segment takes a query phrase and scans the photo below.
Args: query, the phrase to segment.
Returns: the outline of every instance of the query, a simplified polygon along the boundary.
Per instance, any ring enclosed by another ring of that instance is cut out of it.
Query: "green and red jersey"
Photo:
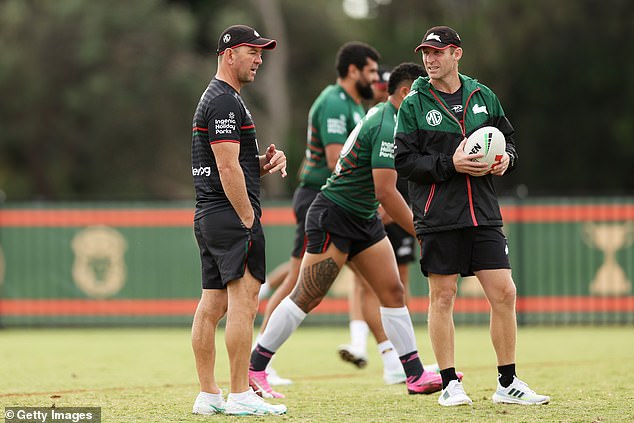
[[[331,170],[328,168],[325,147],[330,144],[344,144],[348,136],[355,126],[364,116],[365,112],[361,104],[357,103],[339,84],[334,84],[325,88],[313,103],[309,112],[307,139],[305,158],[300,175],[300,185],[319,190],[331,174]]]
[[[322,190],[324,196],[352,214],[363,219],[371,219],[376,213],[379,203],[376,198],[372,170],[377,169],[394,169],[394,132],[396,121],[397,109],[389,102],[381,103],[369,110],[364,119],[358,123],[347,139],[342,150],[335,170],[327,181]]]

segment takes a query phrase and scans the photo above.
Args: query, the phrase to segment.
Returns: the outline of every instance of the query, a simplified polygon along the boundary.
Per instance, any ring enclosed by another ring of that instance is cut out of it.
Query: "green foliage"
[[[634,370],[631,355],[634,345],[630,327],[519,328],[518,375],[539,392],[549,394],[553,400],[546,406],[506,406],[493,404],[490,398],[495,388],[495,359],[486,327],[457,327],[456,332],[456,365],[465,373],[464,386],[475,403],[471,406],[443,408],[437,404],[437,395],[407,395],[404,385],[383,386],[381,358],[369,340],[369,366],[361,371],[341,361],[336,353],[336,345],[348,341],[348,328],[320,326],[300,328],[278,352],[274,364],[279,373],[294,380],[294,385],[279,388],[288,398],[273,401],[288,405],[288,415],[265,420],[304,422],[401,422],[410,421],[451,422],[622,422],[634,420],[634,384],[629,376]],[[210,421],[209,417],[191,415],[191,410],[198,388],[188,329],[144,329],[4,330],[0,334],[0,406],[102,406],[103,422],[197,422]],[[217,379],[225,394],[229,391],[228,361],[221,331],[217,336]],[[426,329],[420,326],[415,329],[423,363],[433,362]],[[214,416],[212,421],[235,422],[236,417]]]
[[[156,0],[89,2],[78,0],[27,2],[18,0],[0,3],[0,38],[4,54],[0,56],[0,121],[2,146],[0,184],[10,198],[25,196],[59,198],[79,196],[83,198],[134,197],[169,197],[190,192],[190,187],[178,175],[189,174],[189,125],[194,105],[210,72],[209,62],[190,53],[192,20],[189,14]],[[174,143],[185,147],[175,149]]]
[[[279,8],[285,28],[272,27],[261,14],[260,0],[134,0],[90,1],[80,0],[2,0],[0,6],[0,188],[11,199],[168,199],[192,197],[189,163],[189,127],[195,103],[215,70],[214,51],[218,33],[226,26],[239,22],[253,25],[288,48],[288,87],[291,115],[289,127],[279,128],[262,114],[272,107],[261,94],[280,88],[255,84],[243,93],[254,111],[260,137],[274,126],[279,140],[261,140],[261,144],[274,141],[287,151],[290,178],[284,180],[288,195],[295,187],[294,175],[303,156],[308,108],[322,88],[335,81],[334,63],[337,48],[352,38],[372,44],[381,52],[383,62],[392,65],[421,59],[413,50],[428,27],[444,23],[457,28],[463,39],[465,52],[460,69],[495,90],[516,129],[520,159],[517,171],[498,180],[498,192],[509,195],[517,184],[527,184],[530,194],[597,194],[634,192],[633,106],[634,88],[633,24],[634,2],[626,0],[513,0],[418,0],[371,1],[373,18],[354,20],[343,13],[342,0],[268,0],[269,7]],[[278,51],[266,56],[262,80]]]

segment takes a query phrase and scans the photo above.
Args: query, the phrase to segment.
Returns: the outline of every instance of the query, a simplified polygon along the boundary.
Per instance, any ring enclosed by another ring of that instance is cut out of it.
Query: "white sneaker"
[[[192,411],[193,414],[210,415],[224,413],[225,409],[225,402],[222,395],[222,390],[219,394],[215,394],[199,393],[199,394],[195,401]]]
[[[338,346],[338,352],[342,360],[349,362],[359,368],[363,368],[367,366],[368,359],[367,352],[359,350],[348,344]]]
[[[464,390],[463,386],[461,382],[457,380],[453,380],[449,382],[447,387],[441,391],[441,394],[438,400],[438,403],[443,406],[472,405],[472,401],[467,395]]]
[[[496,392],[493,394],[492,399],[494,403],[520,404],[525,405],[531,405],[548,404],[550,400],[550,396],[540,395],[536,393],[536,392],[529,388],[527,384],[514,376],[512,384],[505,388],[498,383]]]
[[[243,416],[252,415],[260,416],[269,415],[281,415],[287,413],[287,407],[282,404],[270,404],[266,402],[251,389],[250,387],[243,399],[235,399],[235,397],[241,394],[229,393],[225,408],[225,414],[230,415],[239,415]]]
[[[289,385],[293,384],[293,380],[281,377],[280,377],[276,370],[270,366],[266,368],[267,380],[271,386],[278,386]]]
[[[386,385],[391,385],[396,384],[405,383],[407,378],[406,375],[403,370],[389,372],[391,371],[384,370],[383,374],[383,378]]]

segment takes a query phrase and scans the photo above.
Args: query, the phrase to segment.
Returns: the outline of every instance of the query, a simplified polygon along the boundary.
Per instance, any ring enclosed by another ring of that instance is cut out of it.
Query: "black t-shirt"
[[[248,196],[257,216],[261,216],[261,209],[259,200],[260,190],[260,176],[259,153],[254,122],[239,93],[224,81],[213,78],[199,101],[193,120],[192,149],[192,172],[196,194],[196,205],[195,220],[209,213],[233,208],[223,190],[211,144],[229,142],[240,144],[239,161],[244,175]]]
[[[454,114],[462,125],[463,119],[463,112],[462,97],[463,89],[462,85],[456,92],[452,94],[445,93],[439,91],[439,93],[449,108]]]

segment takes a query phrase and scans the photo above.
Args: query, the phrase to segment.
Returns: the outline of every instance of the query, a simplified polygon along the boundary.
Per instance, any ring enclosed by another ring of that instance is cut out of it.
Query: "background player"
[[[417,351],[413,327],[404,299],[403,287],[398,275],[396,260],[377,213],[379,201],[394,220],[413,234],[412,213],[396,188],[396,172],[394,168],[394,150],[393,131],[397,108],[409,91],[412,80],[423,73],[420,65],[404,64],[396,68],[390,79],[390,96],[388,101],[373,108],[351,133],[342,149],[336,169],[311,205],[306,220],[307,249],[301,263],[300,278],[292,293],[282,301],[272,314],[269,323],[252,354],[249,374],[251,386],[263,395],[280,396],[268,384],[264,373],[266,366],[276,351],[290,336],[310,311],[321,302],[343,265],[350,260],[376,293],[381,303],[380,313],[383,326],[397,352],[407,376],[407,389],[410,394],[437,392],[441,387],[440,375],[424,370]]]

